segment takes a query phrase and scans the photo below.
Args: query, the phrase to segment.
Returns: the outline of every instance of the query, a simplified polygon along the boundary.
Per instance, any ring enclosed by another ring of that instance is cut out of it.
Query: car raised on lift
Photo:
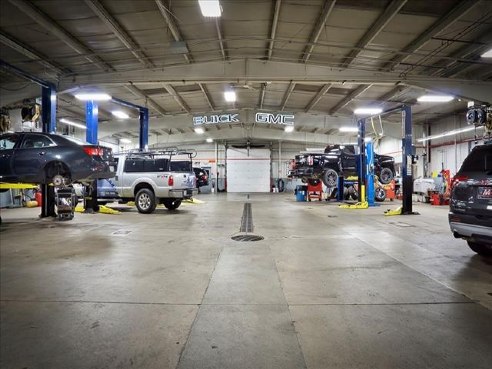
[[[0,182],[15,183],[20,182],[27,183],[65,185],[76,182],[90,184],[94,179],[105,178],[113,178],[115,169],[112,149],[97,145],[91,145],[70,137],[54,134],[35,132],[15,132],[0,135]]]

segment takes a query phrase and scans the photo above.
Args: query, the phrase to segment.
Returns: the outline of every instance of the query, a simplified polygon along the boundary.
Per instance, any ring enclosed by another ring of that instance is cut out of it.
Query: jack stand
[[[58,220],[72,220],[74,217],[74,210],[76,198],[75,194],[75,190],[71,187],[59,187],[55,189],[55,203],[57,210]]]

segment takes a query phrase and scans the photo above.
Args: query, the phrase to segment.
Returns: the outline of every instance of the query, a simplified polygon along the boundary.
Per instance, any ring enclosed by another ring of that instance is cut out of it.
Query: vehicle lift
[[[412,164],[414,160],[414,156],[412,150],[412,125],[411,106],[407,105],[400,106],[383,112],[377,115],[380,116],[400,111],[402,116],[403,133],[402,144],[402,166],[401,170],[402,180],[402,205],[396,209],[385,211],[385,215],[402,215],[419,214],[412,211],[412,193],[413,189]],[[365,122],[370,116],[358,120],[358,143],[359,149],[358,168],[359,174],[358,178],[359,192],[358,204],[350,205],[339,205],[343,208],[356,209],[365,209],[369,207],[370,203],[374,203],[375,195],[373,165],[374,154],[372,142],[365,143]],[[343,201],[343,186],[343,178],[339,177],[337,200]],[[368,197],[366,197],[366,185],[364,179],[367,181]],[[367,177],[367,173],[371,174],[372,171],[372,179]],[[369,151],[365,148],[369,145]]]
[[[41,206],[41,212],[40,217],[56,217],[61,220],[69,220],[73,219],[74,211],[74,203],[75,193],[73,187],[65,185],[62,180],[57,185],[43,184],[40,185],[42,197]],[[56,133],[56,102],[57,104],[56,88],[54,84],[40,79],[0,59],[0,66],[8,72],[24,78],[41,86],[42,98],[42,108],[41,112],[42,128],[43,133]]]
[[[74,188],[61,181],[55,185],[42,184],[40,185],[42,197],[40,217],[56,217],[60,220],[70,220],[74,218],[75,202],[76,198]],[[42,92],[42,107],[41,116],[43,133],[56,133],[56,112],[57,100],[56,87],[53,83],[42,80],[0,59],[0,67],[10,73],[24,78],[41,86]],[[149,112],[148,108],[127,102],[113,97],[112,101],[124,106],[139,109],[140,130],[139,139],[139,146],[141,150],[146,150],[148,146]],[[98,111],[97,101],[88,101],[86,104],[86,121],[87,125],[86,138],[87,142],[97,145]],[[90,207],[89,213],[98,208],[97,203],[97,181],[96,179],[91,187],[90,200],[87,205],[86,210]]]

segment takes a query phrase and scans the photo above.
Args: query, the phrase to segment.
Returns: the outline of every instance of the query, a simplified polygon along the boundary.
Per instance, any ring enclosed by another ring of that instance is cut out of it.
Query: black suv
[[[336,187],[339,176],[347,177],[357,175],[357,158],[354,145],[329,145],[325,148],[324,153],[308,153],[295,156],[289,176],[301,178],[306,181],[310,179],[321,179],[327,187]],[[374,170],[381,183],[386,184],[390,182],[395,176],[394,158],[390,156],[374,154]]]
[[[460,169],[454,178],[450,202],[449,222],[451,230],[455,237],[465,239],[472,250],[481,255],[492,256],[492,142],[484,145],[474,147],[463,163]]]

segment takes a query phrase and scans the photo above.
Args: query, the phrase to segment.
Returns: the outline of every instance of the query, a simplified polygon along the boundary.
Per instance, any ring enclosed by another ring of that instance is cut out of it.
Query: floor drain
[[[231,237],[231,239],[236,241],[243,242],[249,242],[260,241],[264,239],[264,237],[258,235],[252,234],[239,234]]]
[[[251,203],[245,203],[244,206],[239,233],[232,236],[231,239],[236,241],[243,242],[248,242],[259,241],[264,239],[264,237],[257,235],[252,233],[254,229],[253,223],[252,208]]]

